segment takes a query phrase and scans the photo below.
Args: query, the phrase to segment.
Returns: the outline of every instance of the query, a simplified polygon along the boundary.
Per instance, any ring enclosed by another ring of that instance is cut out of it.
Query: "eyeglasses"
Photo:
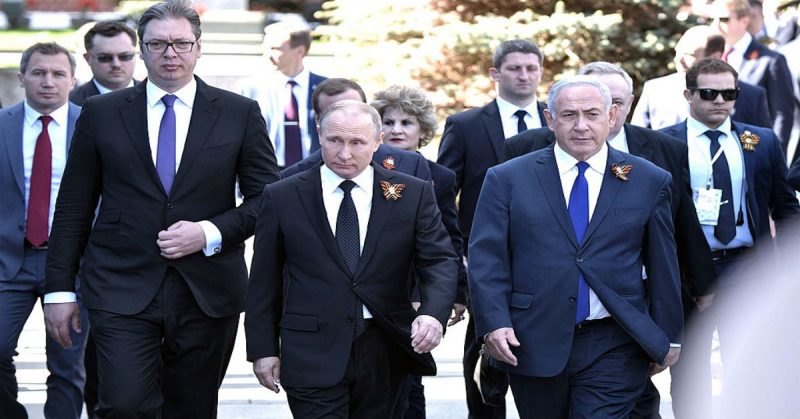
[[[691,89],[693,92],[697,92],[702,100],[710,101],[715,99],[720,93],[725,101],[731,101],[737,99],[739,93],[739,89],[729,89],[721,90],[705,88],[697,88]]]
[[[100,54],[93,57],[99,62],[102,63],[111,63],[114,59],[115,55],[109,54]],[[130,53],[117,54],[116,57],[120,62],[127,62],[133,60],[136,54]]]
[[[727,24],[729,22],[730,18],[729,16],[719,16],[715,18],[721,23],[725,23]]]
[[[161,53],[165,52],[168,47],[172,47],[176,53],[186,53],[192,51],[193,47],[196,42],[186,41],[177,41],[173,42],[159,41],[152,41],[143,43],[148,53]]]

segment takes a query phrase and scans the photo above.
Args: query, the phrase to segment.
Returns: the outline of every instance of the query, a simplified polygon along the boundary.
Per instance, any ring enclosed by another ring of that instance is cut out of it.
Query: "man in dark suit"
[[[257,226],[251,280],[249,284],[245,324],[248,354],[260,383],[277,393],[279,383],[285,387],[293,416],[300,418],[346,417],[367,418],[392,417],[400,385],[410,373],[433,376],[437,369],[429,351],[439,344],[455,295],[457,261],[449,237],[442,224],[430,183],[404,174],[388,171],[373,162],[371,156],[382,139],[380,115],[370,106],[358,101],[347,100],[334,103],[321,117],[320,126],[324,164],[266,187]],[[420,279],[421,305],[415,312],[409,297],[408,281],[412,266]]]
[[[787,161],[792,162],[797,161],[800,156],[800,39],[796,39],[781,46],[777,51],[786,57],[788,66],[793,79],[795,108],[794,113],[794,120],[791,135],[786,153]]]
[[[795,161],[788,174],[787,179],[791,187],[800,192],[800,159]]]
[[[778,237],[788,224],[800,212],[800,208],[792,190],[787,183],[787,167],[777,137],[771,130],[730,121],[730,111],[736,98],[737,72],[722,60],[703,59],[687,71],[685,96],[690,106],[690,117],[682,123],[666,128],[662,132],[687,143],[690,179],[699,220],[710,248],[717,277],[715,295],[724,297],[736,285],[732,282],[737,265],[753,263],[757,257],[774,257],[769,218],[775,221]],[[676,417],[711,417],[711,376],[709,360],[712,337],[715,328],[719,329],[720,345],[724,365],[731,361],[725,359],[724,339],[727,328],[736,326],[725,323],[725,317],[713,304],[708,310],[690,312],[682,360],[672,368],[672,389],[673,407]]]
[[[22,52],[19,79],[25,93],[25,101],[0,112],[0,158],[4,163],[0,171],[0,193],[3,197],[0,212],[3,221],[0,225],[0,337],[0,417],[11,419],[28,418],[25,409],[17,400],[17,383],[13,359],[20,334],[37,300],[43,297],[45,260],[48,246],[48,232],[75,124],[81,108],[68,103],[68,94],[74,84],[75,60],[67,49],[53,43],[39,43]],[[84,377],[83,358],[85,330],[72,332],[73,347],[61,348],[55,340],[48,338],[46,344],[47,366],[50,374],[47,380],[47,399],[43,408],[47,418],[80,418],[82,409]],[[77,281],[74,274],[70,282]]]
[[[265,76],[259,75],[245,82],[241,94],[259,102],[267,125],[267,131],[274,144],[278,163],[281,168],[289,167],[319,149],[319,141],[312,104],[312,94],[319,84],[327,78],[309,71],[303,61],[310,48],[312,37],[310,28],[304,24],[288,22],[278,22],[266,26],[263,46],[274,71],[268,72]]]
[[[536,101],[536,92],[541,79],[543,60],[543,54],[533,42],[524,40],[510,40],[502,43],[494,52],[489,75],[497,85],[497,98],[485,106],[456,114],[447,118],[437,161],[455,172],[457,177],[456,185],[459,196],[459,221],[465,243],[468,242],[476,204],[486,171],[502,160],[503,144],[506,139],[524,130],[546,126],[543,111],[545,104]],[[482,342],[475,336],[473,320],[470,316],[466,337],[463,365],[467,402],[470,418],[505,418],[505,405],[495,407],[484,404],[478,389],[472,379]]]
[[[677,72],[646,81],[637,104],[631,115],[631,124],[656,130],[678,123],[688,116],[688,107],[682,93],[685,89],[685,73],[694,62],[705,57],[721,58],[726,44],[723,36],[712,34],[712,29],[704,24],[687,29],[676,45],[674,62]],[[772,123],[765,90],[761,87],[745,83],[740,83],[740,93],[732,114],[734,120],[758,126],[771,127]]]
[[[763,87],[766,91],[773,129],[780,141],[782,150],[785,156],[792,129],[794,105],[792,94],[786,94],[794,90],[792,79],[784,56],[771,50],[757,41],[746,31],[750,18],[750,6],[748,0],[716,0],[713,5],[714,21],[712,25],[726,40],[726,49],[722,58],[732,66],[739,74],[739,78],[743,81]]]
[[[424,180],[431,180],[431,171],[425,159],[417,153],[406,151],[381,144],[372,157],[375,162],[388,170],[394,170],[414,176]],[[352,80],[340,78],[332,78],[321,82],[312,96],[312,103],[315,115],[321,115],[332,104],[344,99],[366,101],[366,96],[362,88]],[[321,150],[317,150],[301,161],[281,171],[281,177],[285,178],[310,169],[322,163],[322,155]]]
[[[98,353],[99,401],[94,414],[99,417],[215,418],[218,391],[232,351],[240,312],[244,309],[247,274],[243,243],[254,231],[260,196],[265,184],[278,179],[277,167],[257,102],[209,86],[192,74],[201,52],[200,19],[190,3],[178,0],[159,3],[144,11],[138,25],[141,55],[148,72],[148,80],[133,88],[89,98],[83,106],[61,187],[50,241],[45,290],[48,295],[68,302],[44,304],[49,333],[67,348],[71,343],[66,333],[76,325],[77,307],[68,301],[74,289],[71,281],[80,266],[84,297]],[[235,196],[237,183],[244,200],[237,208]],[[95,219],[93,212],[101,195],[102,200]]]
[[[93,77],[89,82],[75,88],[70,94],[69,98],[72,103],[81,106],[88,97],[133,86],[135,82],[133,76],[136,54],[136,35],[134,31],[123,23],[115,21],[103,21],[94,25],[84,36],[84,44],[86,51],[83,56],[92,71]]]
[[[627,417],[645,384],[652,362],[658,371],[675,363],[680,353],[680,338],[683,322],[680,304],[680,283],[670,207],[671,175],[646,160],[616,150],[605,143],[617,113],[607,86],[592,77],[578,76],[557,82],[550,90],[545,117],[556,138],[555,145],[489,169],[479,200],[470,242],[469,287],[478,335],[483,335],[494,366],[509,373],[511,389],[521,418],[548,417]],[[641,278],[643,265],[648,279]]]

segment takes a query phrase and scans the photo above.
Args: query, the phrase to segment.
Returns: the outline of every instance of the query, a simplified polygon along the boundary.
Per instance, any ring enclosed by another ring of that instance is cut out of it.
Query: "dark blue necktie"
[[[524,119],[526,115],[527,117],[528,112],[524,110],[521,109],[517,111],[513,114],[518,118],[517,127],[517,133],[520,133],[527,130],[527,126]]]
[[[165,191],[169,195],[175,174],[176,162],[176,119],[174,109],[175,95],[164,95],[161,100],[165,106],[165,110],[160,123],[158,138],[156,166],[157,171]]]
[[[360,258],[360,243],[358,215],[352,198],[351,191],[357,185],[351,180],[346,180],[341,183],[339,187],[344,193],[337,216],[336,227],[336,239],[341,254],[351,274],[355,272],[357,266]],[[354,338],[360,336],[365,331],[362,303],[358,297],[356,297],[354,312]]]
[[[722,190],[720,210],[717,223],[714,230],[714,234],[717,239],[724,244],[730,243],[736,235],[736,231],[732,190],[732,185],[728,163],[723,150],[723,152],[713,164],[713,180],[714,188]],[[720,149],[719,138],[723,133],[716,130],[709,130],[704,133],[710,140],[710,155],[712,159]]]
[[[581,244],[589,223],[589,202],[588,183],[585,177],[585,172],[589,166],[587,162],[582,161],[577,163],[578,173],[572,188],[570,195],[568,208],[574,231],[579,245]],[[580,274],[579,279],[576,318],[576,324],[581,322],[589,316],[589,287],[582,274]]]
[[[303,159],[302,149],[301,132],[299,122],[299,109],[297,99],[293,92],[293,87],[297,85],[297,81],[289,80],[286,85],[288,101],[284,111],[284,166],[288,167]]]

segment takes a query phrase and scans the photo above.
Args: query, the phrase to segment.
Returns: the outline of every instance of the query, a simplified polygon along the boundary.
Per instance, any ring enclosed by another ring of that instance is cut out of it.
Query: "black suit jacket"
[[[688,161],[688,145],[668,136],[645,128],[625,124],[624,127],[630,154],[641,157],[668,171],[672,176],[671,206],[684,296],[684,301],[693,296],[701,296],[709,293],[715,278],[710,252],[693,204]],[[553,133],[547,127],[523,132],[507,140],[504,155],[507,160],[544,148],[556,141]]]
[[[794,163],[789,171],[787,179],[790,186],[796,190],[796,191],[800,191],[800,159],[796,159],[795,163]]]
[[[94,82],[94,79],[91,80],[81,85],[74,88],[70,93],[69,97],[69,101],[81,107],[86,100],[86,99],[92,96],[99,95],[100,93],[97,88]],[[141,82],[134,80],[134,86],[138,85]]]
[[[448,117],[440,145],[437,162],[456,172],[456,192],[460,193],[459,204],[459,219],[461,230],[466,240],[469,237],[476,205],[486,172],[491,167],[502,161],[505,138],[496,100],[482,107],[469,110]],[[543,110],[547,107],[540,101],[537,105],[542,126],[546,126]]]
[[[209,86],[199,79],[184,151],[169,196],[164,190],[154,165],[148,140],[145,81],[136,87],[89,98],[85,103],[77,123],[70,154],[63,177],[49,242],[45,292],[72,291],[82,255],[82,290],[85,307],[126,315],[138,313],[153,299],[168,268],[173,268],[184,278],[202,310],[211,317],[234,316],[244,308],[247,271],[244,259],[244,240],[253,234],[261,193],[265,184],[279,179],[276,162],[257,103],[232,93]],[[218,228],[222,237],[221,252],[210,257],[198,252],[176,260],[163,259],[156,242],[158,232],[180,220],[195,221],[208,220]],[[237,207],[235,201],[237,180],[244,202]],[[93,226],[94,211],[101,194],[102,200]]]
[[[435,374],[435,364],[431,354],[417,354],[411,348],[410,325],[418,314],[431,315],[445,326],[455,296],[456,258],[448,235],[442,225],[430,183],[395,171],[388,171],[373,163],[375,175],[371,213],[361,258],[354,274],[350,273],[342,257],[328,221],[321,191],[320,166],[265,187],[256,230],[254,255],[246,309],[247,358],[251,360],[272,356],[281,356],[281,380],[284,385],[296,387],[326,387],[338,383],[344,375],[353,341],[353,311],[357,296],[370,311],[388,339],[397,344],[392,362],[405,363],[414,374],[427,375]],[[408,290],[408,278],[413,265],[421,280],[422,305],[416,313],[412,307]],[[384,198],[379,184],[381,180],[406,186],[400,199],[393,200]]]
[[[395,170],[425,180],[431,180],[431,173],[425,158],[420,155],[420,154],[381,144],[378,149],[373,155],[373,161],[385,168],[391,170]],[[300,173],[322,164],[322,160],[321,150],[317,150],[312,153],[308,157],[281,171],[281,177],[286,178],[295,174]]]

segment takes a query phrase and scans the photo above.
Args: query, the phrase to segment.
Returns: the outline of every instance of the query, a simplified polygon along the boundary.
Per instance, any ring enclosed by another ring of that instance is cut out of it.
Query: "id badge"
[[[722,189],[714,189],[696,188],[694,201],[699,221],[703,225],[717,226],[720,209],[722,196]]]

